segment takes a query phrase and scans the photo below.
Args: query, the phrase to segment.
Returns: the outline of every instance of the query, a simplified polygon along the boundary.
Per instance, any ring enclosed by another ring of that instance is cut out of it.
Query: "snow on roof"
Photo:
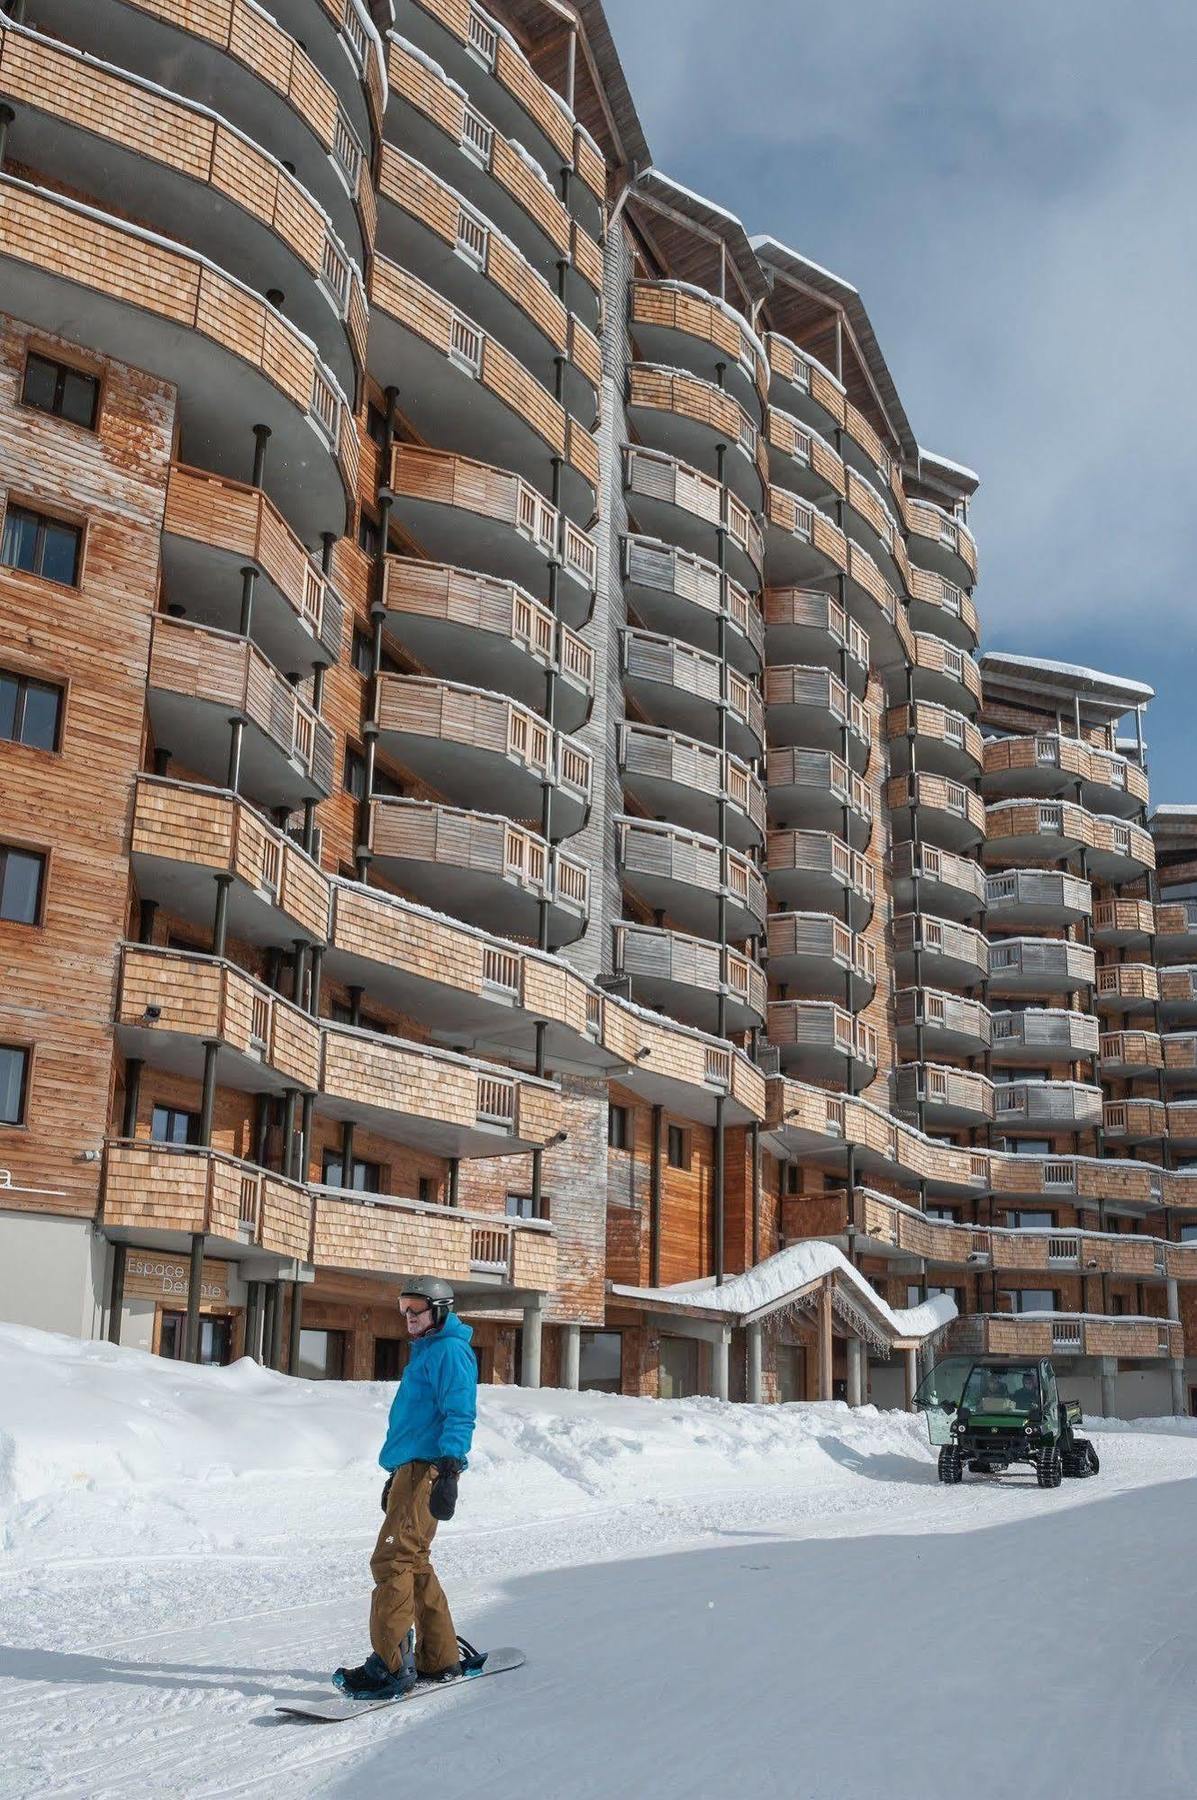
[[[1080,686],[1100,687],[1135,696],[1143,702],[1154,698],[1155,690],[1146,684],[1081,665],[1051,659],[988,649],[979,659],[982,666],[996,673],[1024,671],[1029,675],[1053,676]]]
[[[967,466],[929,450],[923,446],[917,445],[917,453],[920,459],[932,463],[938,467],[979,485],[980,477],[976,472]]]
[[[1157,819],[1166,820],[1171,818],[1180,819],[1190,819],[1197,818],[1197,804],[1185,803],[1173,803],[1171,804],[1162,804],[1154,808],[1150,815],[1149,822]]]
[[[859,290],[835,272],[794,250],[768,234],[759,234],[750,237],[749,242],[756,251],[763,249],[776,251],[813,272],[836,284],[847,294],[859,296]]]
[[[880,1315],[895,1337],[928,1336],[957,1316],[956,1306],[949,1296],[938,1296],[912,1309],[892,1309],[835,1244],[814,1239],[791,1245],[747,1271],[719,1285],[692,1283],[648,1289],[614,1284],[612,1293],[664,1305],[689,1303],[736,1318],[782,1304],[792,1292],[833,1273],[858,1292],[873,1313]]]

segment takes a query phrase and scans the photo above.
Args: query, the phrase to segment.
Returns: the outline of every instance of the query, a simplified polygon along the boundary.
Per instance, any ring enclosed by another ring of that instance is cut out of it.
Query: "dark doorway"
[[[409,1342],[402,1338],[376,1338],[374,1342],[373,1379],[377,1381],[399,1381],[407,1363],[409,1352]]]
[[[200,1318],[200,1364],[225,1365],[230,1362],[232,1349],[232,1319],[226,1315]],[[162,1317],[159,1354],[169,1359],[182,1360],[185,1354],[186,1332],[186,1316],[184,1312],[164,1311]]]

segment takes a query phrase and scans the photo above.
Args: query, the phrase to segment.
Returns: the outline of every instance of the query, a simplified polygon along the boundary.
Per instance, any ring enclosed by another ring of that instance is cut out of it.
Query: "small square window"
[[[608,1143],[610,1148],[626,1150],[631,1149],[631,1117],[629,1108],[612,1104],[609,1108],[608,1127]]]
[[[22,397],[24,403],[94,431],[97,416],[100,387],[99,379],[67,364],[60,363],[35,353],[30,353],[26,365]]]
[[[0,1125],[19,1126],[25,1123],[29,1062],[30,1054],[27,1048],[13,1045],[0,1045]]]
[[[352,1191],[377,1194],[384,1191],[383,1166],[379,1163],[357,1158],[353,1159],[351,1180],[347,1185],[343,1178],[344,1162],[340,1152],[324,1151],[322,1177],[324,1185],[339,1188],[347,1187]]]
[[[5,512],[3,535],[0,539],[0,564],[67,586],[77,585],[83,533],[81,528],[19,506],[10,505]]]
[[[681,1126],[669,1125],[668,1130],[667,1157],[670,1167],[685,1171],[689,1166],[689,1157],[685,1131]]]
[[[42,915],[42,899],[46,860],[44,855],[0,844],[0,921],[31,925],[39,925]]]
[[[154,1105],[151,1118],[151,1137],[153,1141],[172,1144],[197,1144],[199,1140],[200,1117],[198,1113],[165,1105]]]
[[[63,689],[59,686],[30,679],[8,671],[0,670],[0,738],[35,748],[57,752],[59,746]]]

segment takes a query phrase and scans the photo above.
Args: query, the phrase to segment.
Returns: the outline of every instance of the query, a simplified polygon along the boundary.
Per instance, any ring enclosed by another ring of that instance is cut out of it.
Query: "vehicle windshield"
[[[1038,1366],[1034,1363],[996,1368],[974,1367],[964,1387],[960,1404],[971,1413],[1013,1413],[1026,1414],[1040,1407],[1040,1392]]]
[[[970,1356],[948,1357],[937,1363],[920,1384],[914,1396],[913,1405],[916,1410],[955,1409],[958,1405],[967,1380],[974,1366],[974,1359]]]

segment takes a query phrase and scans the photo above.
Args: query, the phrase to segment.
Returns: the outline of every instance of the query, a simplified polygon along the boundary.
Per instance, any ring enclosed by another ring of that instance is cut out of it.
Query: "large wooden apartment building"
[[[0,40],[0,1318],[212,1361],[248,1352],[294,1374],[391,1378],[404,1362],[395,1302],[405,1272],[451,1277],[488,1378],[673,1394],[902,1400],[921,1332],[908,1309],[948,1291],[960,1313],[940,1341],[1054,1355],[1105,1411],[1185,1411],[1197,1372],[1197,1255],[1197,833],[1180,808],[1149,822],[1140,683],[980,650],[969,471],[920,447],[856,289],[655,170],[598,0],[6,0]],[[767,1305],[728,1309],[718,1290],[803,1239],[836,1245],[840,1259],[798,1259]]]

